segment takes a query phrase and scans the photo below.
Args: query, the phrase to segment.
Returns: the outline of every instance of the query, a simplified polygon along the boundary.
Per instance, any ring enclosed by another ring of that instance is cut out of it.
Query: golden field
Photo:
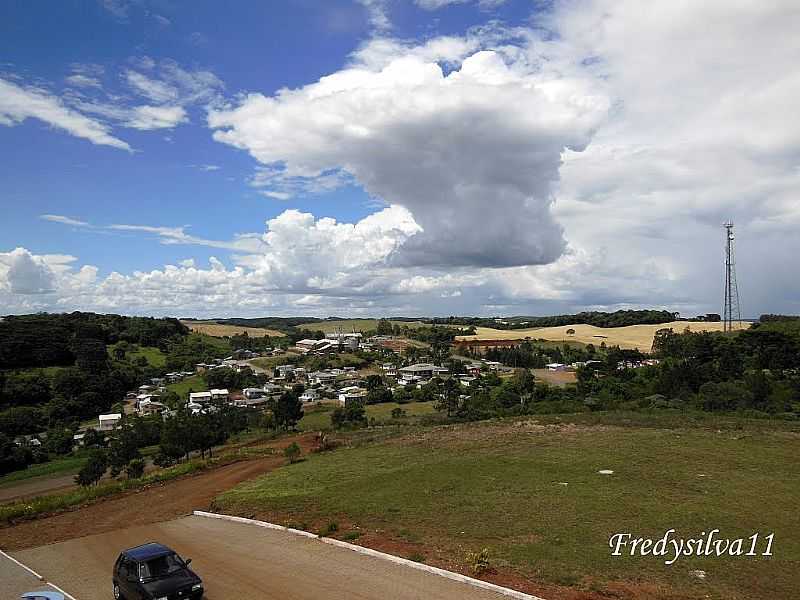
[[[578,324],[552,327],[510,330],[501,330],[485,327],[476,327],[477,335],[471,336],[457,336],[455,340],[523,340],[527,337],[533,339],[544,339],[550,341],[575,341],[587,344],[591,343],[597,346],[604,342],[609,346],[616,345],[622,348],[633,349],[637,348],[645,353],[650,351],[655,332],[665,328],[671,328],[678,333],[688,329],[694,332],[705,331],[723,331],[723,322],[696,322],[676,321],[674,322],[652,325],[635,325],[612,328],[602,328],[585,324]],[[741,322],[738,327],[745,330],[751,323]],[[576,332],[572,336],[566,333],[569,328]]]
[[[215,337],[227,337],[242,334],[246,332],[251,337],[282,337],[286,334],[277,330],[220,324],[212,322],[192,321],[182,321],[183,324],[193,331]]]

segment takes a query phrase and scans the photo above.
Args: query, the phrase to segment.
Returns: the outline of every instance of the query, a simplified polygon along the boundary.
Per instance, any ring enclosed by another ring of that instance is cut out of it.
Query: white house
[[[319,392],[315,389],[308,389],[298,398],[303,402],[312,402],[318,400],[319,396]]]
[[[365,389],[355,386],[349,386],[339,390],[339,402],[346,407],[349,403],[356,402],[366,402],[367,391]]]
[[[99,431],[113,431],[119,424],[122,418],[122,414],[118,413],[113,413],[111,414],[103,414],[99,415]]]
[[[553,371],[565,371],[567,367],[567,365],[560,363],[550,363],[546,365],[545,365],[548,370]]]
[[[212,398],[212,394],[209,390],[204,392],[193,392],[189,394],[189,404],[195,403],[196,404],[203,405],[211,402]]]
[[[334,373],[325,371],[319,371],[308,374],[309,383],[314,384],[324,384],[331,383],[336,380],[336,375]]]
[[[440,369],[433,364],[423,363],[416,363],[418,364],[409,365],[398,370],[402,380],[409,381],[430,379],[434,374],[435,370]]]
[[[226,389],[213,389],[209,391],[213,400],[216,401],[227,402],[229,399],[229,391]]]
[[[397,376],[397,369],[396,365],[389,363],[383,364],[381,368],[386,376],[395,377]]]

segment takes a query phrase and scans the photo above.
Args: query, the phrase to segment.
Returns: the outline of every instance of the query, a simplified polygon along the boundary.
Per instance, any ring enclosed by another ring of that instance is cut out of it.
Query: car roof
[[[154,542],[151,542],[122,551],[124,555],[136,561],[146,560],[174,553],[174,551],[168,547],[162,544]]]

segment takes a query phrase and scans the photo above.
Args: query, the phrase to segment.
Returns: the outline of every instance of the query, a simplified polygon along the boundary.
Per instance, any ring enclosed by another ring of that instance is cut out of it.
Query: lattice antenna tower
[[[735,322],[737,329],[741,325],[741,315],[740,302],[735,267],[733,222],[729,221],[723,224],[726,230],[725,275],[725,296],[723,312],[723,327],[724,331],[733,331]]]

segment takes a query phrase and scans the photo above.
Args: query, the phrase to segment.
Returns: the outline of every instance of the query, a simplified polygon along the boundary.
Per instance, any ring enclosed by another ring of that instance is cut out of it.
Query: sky
[[[0,314],[77,310],[180,317],[328,316],[541,315],[593,310],[664,308],[689,316],[723,310],[725,220],[735,222],[736,264],[743,316],[800,312],[800,69],[800,5],[794,0],[651,0],[299,0],[235,2],[160,0],[13,0],[0,3]]]

